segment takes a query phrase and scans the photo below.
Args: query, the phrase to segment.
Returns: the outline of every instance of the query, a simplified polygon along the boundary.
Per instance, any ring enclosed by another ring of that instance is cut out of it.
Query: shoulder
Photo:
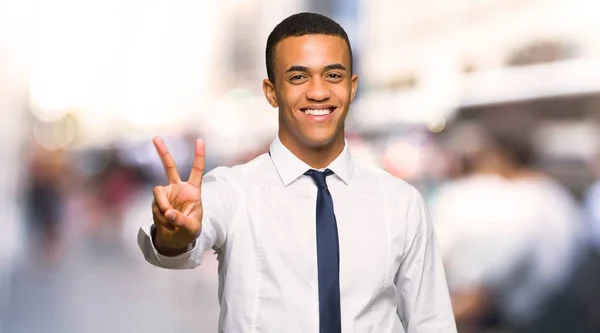
[[[472,206],[476,202],[488,202],[495,206],[499,200],[504,200],[512,197],[512,188],[509,182],[500,176],[490,175],[472,175],[466,177],[447,181],[439,185],[433,192],[431,199],[433,202],[458,207],[462,205]],[[465,206],[459,209],[467,209]]]
[[[260,174],[264,174],[266,170],[270,165],[269,161],[270,161],[268,154],[261,154],[250,161],[245,163],[233,166],[219,166],[206,173],[203,179],[203,183],[205,184],[213,182],[230,182],[239,186],[244,184],[248,180],[250,180],[260,176]]]
[[[401,202],[409,203],[415,200],[419,201],[423,199],[419,191],[411,184],[406,181],[391,174],[385,170],[379,167],[360,160],[354,160],[354,170],[359,178],[368,180],[377,192],[384,193],[393,200],[394,204]]]

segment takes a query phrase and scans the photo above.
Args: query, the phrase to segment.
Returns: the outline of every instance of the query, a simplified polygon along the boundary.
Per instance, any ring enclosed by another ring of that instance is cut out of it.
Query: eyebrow
[[[308,67],[305,66],[296,65],[289,67],[285,72],[285,73],[292,72],[308,72],[310,71]],[[331,64],[324,67],[324,71],[335,70],[340,70],[347,71],[346,67],[341,64],[337,63],[333,64]]]
[[[325,66],[324,71],[335,70],[340,70],[345,71],[347,70],[346,67],[341,64],[337,63],[335,64],[333,64]]]

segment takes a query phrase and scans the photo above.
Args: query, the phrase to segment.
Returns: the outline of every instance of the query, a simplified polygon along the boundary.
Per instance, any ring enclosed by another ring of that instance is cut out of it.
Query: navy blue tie
[[[339,281],[339,247],[337,227],[332,198],[327,186],[326,179],[327,176],[333,174],[332,170],[327,169],[323,172],[313,170],[309,170],[304,174],[312,177],[318,188],[316,207],[316,230],[318,273],[319,307],[319,319],[320,333],[341,333],[341,327],[340,296]]]

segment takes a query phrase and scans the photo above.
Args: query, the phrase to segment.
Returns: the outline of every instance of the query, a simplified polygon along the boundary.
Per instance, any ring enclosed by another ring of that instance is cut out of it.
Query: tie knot
[[[307,175],[311,177],[319,188],[327,188],[326,177],[334,173],[329,169],[327,169],[321,172],[321,171],[311,169],[304,173]]]

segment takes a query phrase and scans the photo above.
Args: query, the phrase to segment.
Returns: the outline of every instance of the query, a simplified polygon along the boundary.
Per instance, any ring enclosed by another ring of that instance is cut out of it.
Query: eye
[[[337,83],[341,82],[344,78],[344,75],[340,73],[336,72],[331,72],[326,75],[326,80],[333,83]]]
[[[292,81],[298,81],[303,79],[304,77],[303,75],[297,74],[295,75],[294,75],[289,78],[291,82]]]

